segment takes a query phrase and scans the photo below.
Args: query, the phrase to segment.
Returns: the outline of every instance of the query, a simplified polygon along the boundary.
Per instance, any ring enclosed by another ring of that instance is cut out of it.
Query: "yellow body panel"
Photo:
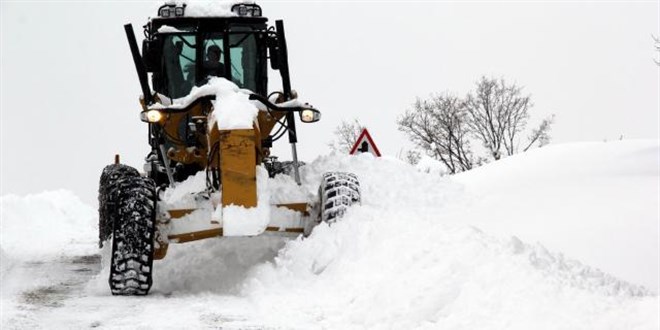
[[[255,130],[251,129],[239,129],[237,130],[223,130],[219,132],[220,142],[220,153],[222,196],[222,206],[235,205],[246,207],[257,207],[256,172],[256,159]]]

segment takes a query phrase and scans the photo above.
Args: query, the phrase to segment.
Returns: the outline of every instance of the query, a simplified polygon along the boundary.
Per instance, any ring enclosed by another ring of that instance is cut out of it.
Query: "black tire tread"
[[[136,177],[140,176],[139,172],[134,168],[123,164],[112,164],[105,167],[102,172],[100,179],[99,186],[99,247],[102,247],[104,243],[109,239],[112,233],[113,224],[112,213],[110,211],[116,203],[112,198],[114,189],[116,188],[116,183],[119,179],[131,176]]]
[[[342,172],[329,172],[324,174],[319,193],[321,198],[321,205],[320,215],[321,221],[331,223],[336,221],[342,217],[350,206],[361,203],[361,194],[359,180],[355,174]]]
[[[155,229],[156,197],[155,185],[152,179],[144,177],[128,175],[117,180],[111,198],[116,202],[116,206],[110,210],[114,215],[114,219],[112,235],[112,250],[109,281],[112,295],[147,295],[152,285],[152,273]]]

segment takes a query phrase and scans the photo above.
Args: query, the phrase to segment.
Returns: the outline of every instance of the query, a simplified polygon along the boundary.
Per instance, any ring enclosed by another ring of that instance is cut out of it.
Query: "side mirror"
[[[153,72],[160,67],[160,58],[159,49],[160,49],[158,40],[148,40],[144,39],[142,45],[142,55],[143,61],[148,72]]]
[[[305,123],[311,123],[319,121],[321,119],[321,115],[320,111],[317,110],[312,108],[305,108],[300,111],[299,112],[300,120]]]

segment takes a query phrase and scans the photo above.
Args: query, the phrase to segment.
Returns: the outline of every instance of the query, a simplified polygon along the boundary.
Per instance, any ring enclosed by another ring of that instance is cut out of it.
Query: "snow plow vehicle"
[[[319,223],[336,221],[351,205],[361,202],[359,180],[354,174],[341,172],[323,173],[317,195],[293,201],[288,198],[274,198],[263,188],[268,180],[278,175],[290,175],[290,181],[300,187],[301,178],[296,148],[296,114],[304,124],[320,120],[320,112],[309,104],[298,101],[297,94],[291,87],[283,22],[279,20],[270,28],[260,6],[253,3],[236,3],[215,8],[195,8],[191,5],[167,3],[158,9],[158,14],[145,25],[141,55],[131,24],[124,26],[142,90],[140,119],[148,124],[148,140],[151,150],[145,158],[144,172],[119,162],[119,156],[102,171],[99,190],[99,237],[101,246],[111,244],[109,285],[113,295],[147,295],[151,287],[154,260],[164,259],[171,244],[228,236],[257,236],[268,232],[286,235],[306,235]],[[269,154],[273,143],[286,135],[291,145],[293,161],[281,162]],[[268,65],[281,76],[282,90],[268,94]]]

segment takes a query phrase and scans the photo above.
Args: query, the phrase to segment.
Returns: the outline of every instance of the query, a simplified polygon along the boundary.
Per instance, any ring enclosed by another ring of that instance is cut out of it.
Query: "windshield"
[[[188,94],[196,82],[195,66],[196,60],[195,39],[195,35],[174,35],[165,37],[163,51],[164,86],[166,90],[159,91],[172,98],[179,98]]]
[[[257,36],[251,27],[245,26],[233,26],[229,32],[216,32],[197,35],[191,33],[163,34],[163,46],[162,65],[155,73],[155,90],[171,98],[180,98],[188,95],[193,86],[200,86],[206,84],[210,77],[223,77],[231,80],[240,87],[254,91],[259,91],[259,70],[261,63],[258,50]],[[231,63],[226,63],[228,58]]]
[[[214,34],[207,34],[204,39],[203,49],[205,56],[203,64],[203,76],[200,83],[204,85],[210,76],[216,76],[230,79],[240,87],[252,90],[256,90],[257,84],[257,70],[258,66],[257,45],[255,36],[249,28],[239,28],[233,28],[229,36],[229,41],[228,45],[230,50],[229,57],[231,62],[228,67],[225,63],[225,46],[223,42],[223,35],[218,33]],[[233,33],[237,30],[239,31],[243,30],[247,33]]]

